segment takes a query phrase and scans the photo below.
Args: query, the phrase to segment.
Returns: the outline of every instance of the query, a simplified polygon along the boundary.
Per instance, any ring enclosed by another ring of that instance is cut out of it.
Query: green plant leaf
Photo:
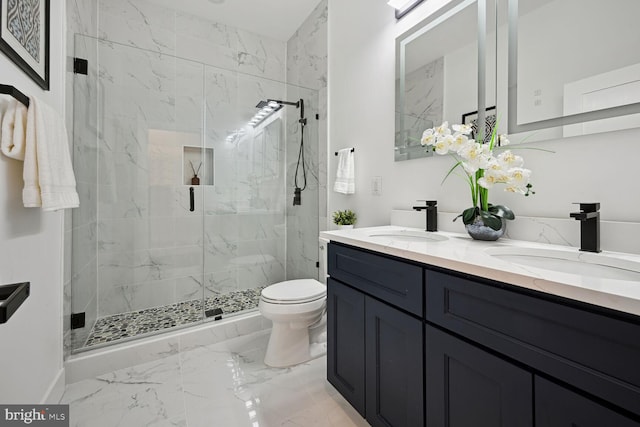
[[[552,150],[534,147],[521,147],[517,145],[504,145],[506,146],[497,147],[493,150],[498,151],[504,151],[508,150],[512,151],[523,150],[532,150],[545,152],[554,154],[557,152]]]
[[[466,225],[472,224],[477,216],[478,216],[478,211],[480,210],[476,207],[470,207],[472,208],[465,209],[462,214],[463,222]]]
[[[455,169],[460,166],[462,162],[460,161],[456,161],[458,162],[454,164],[445,176],[442,181],[441,184],[442,185]]]
[[[489,204],[489,207],[488,212],[494,215],[508,220],[512,220],[515,219],[515,215],[511,209],[506,206],[502,205],[493,205]]]
[[[357,216],[353,211],[349,210],[345,210],[343,211],[335,211],[333,214],[333,222],[337,225],[350,225],[355,224],[357,220]]]
[[[498,230],[502,227],[502,222],[501,218],[492,214],[487,211],[480,210],[480,217],[481,217],[484,224],[492,229],[497,231]]]

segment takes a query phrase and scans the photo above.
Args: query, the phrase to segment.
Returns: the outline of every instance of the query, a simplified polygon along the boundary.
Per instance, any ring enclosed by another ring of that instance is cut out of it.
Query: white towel
[[[68,137],[63,119],[50,106],[34,97],[30,97],[30,104],[27,114],[26,140],[23,176],[24,180],[23,201],[25,207],[41,207],[45,211],[52,211],[69,208],[79,207],[79,199],[76,189],[76,183],[69,151]]]
[[[338,165],[334,187],[334,191],[338,193],[349,194],[355,194],[355,180],[354,157],[354,153],[351,148],[338,150]]]
[[[0,121],[1,125],[0,138],[0,150],[6,156],[18,160],[24,160],[25,154],[25,137],[27,109],[22,103],[12,98],[8,98],[0,108]]]

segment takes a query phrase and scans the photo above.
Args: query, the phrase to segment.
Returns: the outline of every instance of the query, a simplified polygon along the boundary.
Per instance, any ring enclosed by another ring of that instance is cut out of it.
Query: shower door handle
[[[190,210],[192,213],[195,209],[194,194],[194,188],[192,187],[191,186],[189,190],[190,194]]]

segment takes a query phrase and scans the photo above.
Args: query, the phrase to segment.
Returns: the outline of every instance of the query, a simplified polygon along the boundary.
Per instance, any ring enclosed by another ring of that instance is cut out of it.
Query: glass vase
[[[500,229],[495,230],[490,227],[485,225],[480,217],[476,217],[473,223],[465,225],[466,230],[471,237],[476,240],[491,241],[496,241],[505,234],[506,228],[506,220],[503,218],[501,218],[502,225]]]

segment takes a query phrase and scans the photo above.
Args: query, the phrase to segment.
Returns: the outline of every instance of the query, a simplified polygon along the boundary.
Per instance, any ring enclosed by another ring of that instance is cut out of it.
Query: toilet
[[[271,285],[262,290],[259,305],[259,309],[262,315],[273,322],[272,329],[264,360],[265,364],[272,367],[286,367],[296,365],[307,361],[326,353],[326,285],[314,279],[296,279],[281,282]],[[320,239],[320,278],[326,283],[326,248],[327,240]]]

